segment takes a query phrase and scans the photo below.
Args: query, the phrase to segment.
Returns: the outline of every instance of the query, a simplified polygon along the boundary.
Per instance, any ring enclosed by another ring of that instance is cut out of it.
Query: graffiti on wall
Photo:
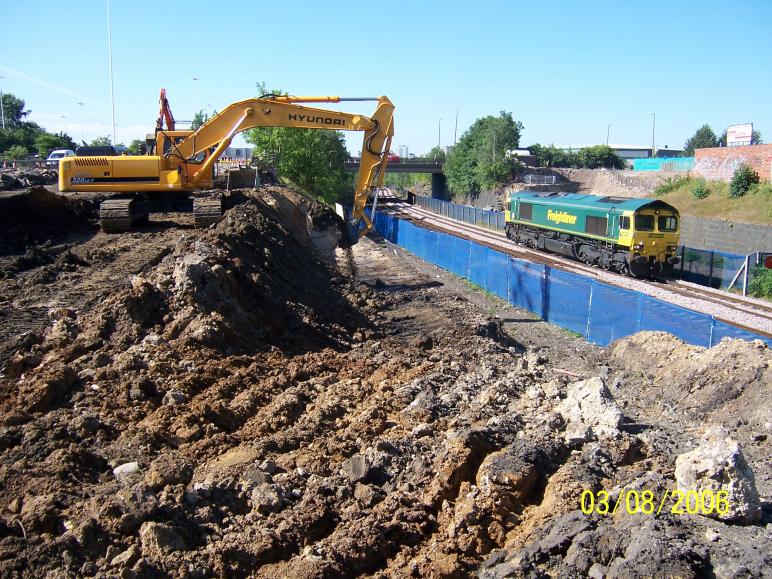
[[[695,159],[693,171],[694,174],[711,180],[717,180],[730,181],[737,168],[744,162],[747,162],[745,157],[741,155],[733,155],[724,157],[704,157]]]

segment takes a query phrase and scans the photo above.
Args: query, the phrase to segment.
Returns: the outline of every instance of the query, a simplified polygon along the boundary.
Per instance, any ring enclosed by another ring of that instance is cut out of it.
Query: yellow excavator
[[[104,151],[78,153],[59,162],[59,190],[64,191],[90,191],[127,193],[103,202],[100,207],[100,219],[103,230],[107,232],[127,231],[135,224],[147,220],[148,213],[156,211],[193,211],[196,226],[206,226],[218,220],[222,214],[222,200],[192,195],[194,191],[212,188],[214,164],[239,132],[255,127],[284,127],[364,132],[361,160],[355,188],[351,226],[360,237],[371,229],[372,223],[365,210],[369,197],[382,187],[393,133],[393,104],[386,96],[347,98],[336,96],[307,96],[267,95],[234,103],[195,130],[172,130],[174,126],[170,111],[166,130],[162,128],[161,115],[169,107],[163,91],[161,97],[161,112],[154,139],[150,140],[146,155],[132,156],[103,155]],[[298,103],[338,103],[348,101],[378,101],[372,117],[304,106]]]

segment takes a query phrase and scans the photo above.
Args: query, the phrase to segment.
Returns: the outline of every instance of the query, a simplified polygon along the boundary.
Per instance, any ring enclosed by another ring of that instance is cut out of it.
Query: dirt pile
[[[579,506],[582,492],[607,490],[615,499],[623,489],[662,491],[676,487],[675,461],[698,444],[703,421],[727,415],[731,400],[676,419],[656,407],[662,397],[650,377],[684,356],[706,389],[727,374],[696,349],[642,334],[616,344],[609,354],[512,310],[494,318],[490,301],[476,305],[477,293],[445,274],[365,240],[340,262],[354,270],[353,279],[337,272],[313,252],[308,221],[334,229],[335,220],[292,193],[273,187],[250,195],[211,230],[178,230],[164,235],[170,245],[131,278],[130,287],[105,288],[100,304],[87,308],[50,307],[45,329],[26,335],[0,381],[0,575],[62,573],[75,576],[174,577],[235,576],[290,577],[357,576],[498,577],[532,575],[761,575],[772,563],[766,550],[768,511],[754,524],[739,525],[697,515],[583,514]],[[745,392],[762,392],[769,351],[728,341],[721,355],[751,369],[735,384]],[[726,421],[724,428],[737,440],[756,476],[763,507],[770,494],[757,474],[770,465],[767,442]],[[686,381],[673,373],[668,397],[684,402]],[[142,241],[126,235],[122,242],[139,246]],[[663,359],[646,366],[649,354]]]
[[[29,191],[12,195],[0,197],[0,231],[4,232],[0,238],[0,255],[22,251],[34,245],[61,238],[66,235],[80,231],[94,230],[98,212],[98,200],[72,200],[49,191],[42,187],[32,187]]]
[[[49,169],[40,169],[36,168],[30,169],[6,169],[0,169],[0,191],[20,189],[36,186],[49,185],[56,183],[58,179],[58,175],[57,171]]]

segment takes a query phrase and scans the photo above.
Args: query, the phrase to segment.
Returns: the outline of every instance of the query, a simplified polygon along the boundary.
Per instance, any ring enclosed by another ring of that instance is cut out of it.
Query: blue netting
[[[488,248],[472,242],[470,254],[469,277],[471,282],[485,289],[487,280],[487,269],[486,264],[487,260]]]
[[[599,345],[605,346],[618,339],[632,334],[638,331],[638,316],[641,305],[641,294],[629,290],[613,287],[597,282],[593,282],[590,309],[588,340]]]
[[[450,268],[449,269],[458,275],[469,278],[469,267],[472,242],[461,238],[452,237],[452,243],[449,251],[451,260]],[[439,248],[438,253],[439,256]]]
[[[432,263],[437,263],[437,234],[436,232],[424,229],[420,229],[421,235],[420,256],[424,259]]]
[[[710,347],[710,341],[712,318],[707,315],[691,311],[681,307],[666,303],[648,296],[642,296],[642,302],[640,330],[651,330],[668,332],[688,343],[706,347]]]
[[[591,287],[591,279],[581,276],[548,268],[547,275],[547,306],[546,319],[551,322],[586,336]]]
[[[749,340],[761,339],[772,349],[772,338],[763,337],[758,335],[727,324],[715,319],[711,342],[711,346],[719,343],[724,337],[738,338],[751,341]]]
[[[514,305],[528,310],[543,318],[543,298],[542,291],[545,266],[510,257],[509,263],[508,287],[509,291],[508,300]]]
[[[508,256],[495,250],[489,249],[487,263],[486,288],[491,292],[503,299],[508,299]]]
[[[706,347],[717,344],[724,336],[748,340],[762,339],[772,348],[772,340],[718,321],[709,316],[691,311],[632,291],[612,287],[575,274],[553,270],[544,266],[513,258],[475,243],[445,234],[429,231],[388,215],[378,214],[375,219],[375,227],[382,235],[430,262],[435,263],[508,300],[514,305],[530,310],[544,319],[586,336],[588,340],[603,345],[641,330],[656,330],[668,332],[689,343]],[[703,253],[723,258],[722,269],[730,270],[741,257],[713,252]],[[726,274],[717,275],[715,260],[712,280],[725,279]],[[471,208],[457,207],[471,215]],[[449,211],[453,211],[452,204],[448,204]]]
[[[417,254],[417,244],[416,240],[418,228],[408,221],[402,221],[398,231],[398,244],[402,246],[409,251]]]
[[[437,241],[436,262],[440,267],[453,272],[452,250],[453,244],[453,240],[458,239],[453,236],[442,233],[436,233]]]

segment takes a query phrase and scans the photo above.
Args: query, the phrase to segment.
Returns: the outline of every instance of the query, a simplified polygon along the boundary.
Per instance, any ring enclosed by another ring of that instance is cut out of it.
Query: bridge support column
[[[432,198],[438,199],[447,200],[448,196],[447,179],[443,173],[432,173],[431,186]]]

